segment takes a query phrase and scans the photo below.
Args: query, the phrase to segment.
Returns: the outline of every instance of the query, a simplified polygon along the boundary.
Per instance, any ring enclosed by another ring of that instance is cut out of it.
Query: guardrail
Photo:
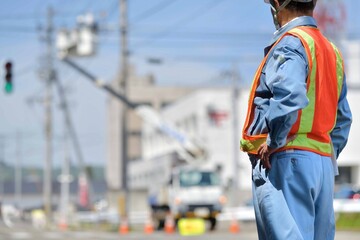
[[[255,220],[254,212],[252,207],[247,207],[243,207],[229,208],[225,208],[222,213],[218,214],[218,221],[229,221],[234,219],[246,221],[250,221]],[[111,212],[78,212],[74,220],[80,222],[97,223],[95,222],[105,221],[116,224],[120,223],[119,222],[119,217],[117,213],[113,211]],[[129,213],[129,224],[142,224],[146,222],[149,218],[150,214],[148,211],[134,211]]]
[[[234,220],[251,221],[255,220],[255,216],[253,207],[251,206],[240,206],[242,207],[228,208],[224,208],[223,212],[220,215],[219,213],[218,220],[221,221],[229,221]]]
[[[242,206],[238,207],[228,207],[223,209],[223,212],[218,215],[218,221],[229,221],[233,220],[248,221],[255,221],[255,216],[254,211],[252,206]],[[87,222],[108,221],[112,223],[119,223],[119,218],[116,211],[111,212],[102,212],[98,213],[90,212],[80,212],[76,214],[76,220],[80,221]],[[334,199],[334,210],[336,213],[345,212],[360,212],[360,200],[344,199]],[[143,224],[149,219],[150,213],[146,211],[134,211],[129,213],[129,224]]]
[[[359,213],[360,211],[360,199],[335,199],[334,202],[334,211],[337,213],[345,212],[349,213],[350,212],[355,213]]]
[[[101,212],[77,212],[72,219],[72,222],[97,223],[102,221],[111,223],[115,224],[119,224],[119,217],[117,211],[113,211]],[[222,212],[218,216],[218,221],[229,221],[233,220],[246,221],[255,221],[255,216],[254,211],[252,206],[240,206],[238,207],[230,207],[224,208]],[[360,213],[360,199],[352,200],[354,199],[334,199],[334,209],[335,213]],[[129,224],[143,224],[149,220],[150,214],[148,211],[132,211],[129,215]],[[3,219],[2,219],[7,226],[11,228],[14,224],[19,218],[18,214],[11,208],[3,206]]]

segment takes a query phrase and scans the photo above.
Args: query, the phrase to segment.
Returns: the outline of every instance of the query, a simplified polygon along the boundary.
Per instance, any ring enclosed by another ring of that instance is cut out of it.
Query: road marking
[[[41,235],[47,239],[59,239],[63,238],[63,237],[62,233],[56,232],[45,232],[41,234]]]
[[[10,238],[15,239],[31,239],[32,237],[32,235],[30,233],[26,232],[12,232],[14,233],[10,233]]]

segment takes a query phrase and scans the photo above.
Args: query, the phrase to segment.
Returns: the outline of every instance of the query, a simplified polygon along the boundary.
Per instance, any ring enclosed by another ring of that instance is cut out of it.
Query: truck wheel
[[[157,230],[159,230],[159,231],[164,229],[165,221],[164,219],[160,219],[159,221],[158,219],[158,223]]]
[[[216,229],[217,221],[217,219],[213,217],[209,219],[210,223],[210,231],[212,231]]]

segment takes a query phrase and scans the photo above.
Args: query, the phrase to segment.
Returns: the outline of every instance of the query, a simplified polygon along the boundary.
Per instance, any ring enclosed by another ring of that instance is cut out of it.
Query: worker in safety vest
[[[253,198],[259,239],[278,239],[282,240],[309,239],[334,239],[335,231],[335,223],[333,205],[334,176],[337,172],[336,160],[346,144],[352,120],[351,112],[346,98],[347,90],[345,79],[343,59],[337,47],[326,39],[319,30],[313,17],[316,0],[265,0],[270,6],[276,29],[272,42],[265,50],[265,56],[255,75],[249,99],[248,111],[240,143],[242,150],[248,153],[253,167]]]

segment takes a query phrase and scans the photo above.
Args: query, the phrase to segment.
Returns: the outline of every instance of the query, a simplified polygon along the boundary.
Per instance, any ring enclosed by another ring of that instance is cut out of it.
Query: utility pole
[[[46,93],[44,101],[45,115],[45,136],[46,142],[44,171],[43,188],[44,207],[47,223],[48,225],[52,220],[52,155],[53,151],[52,144],[52,83],[54,78],[55,72],[53,68],[53,15],[54,13],[52,8],[49,8],[47,12],[47,25],[45,29],[46,33],[45,39],[47,47],[45,68],[46,76],[45,82],[46,88]]]
[[[1,196],[0,201],[0,208],[1,206],[2,201],[4,201],[5,195],[5,186],[4,188],[5,180],[4,175],[5,161],[4,163],[5,157],[5,137],[2,135],[0,135],[0,192]],[[1,208],[0,210],[0,218],[1,216]]]
[[[121,183],[121,192],[118,205],[119,211],[120,216],[127,217],[128,209],[128,195],[127,172],[128,151],[127,120],[127,108],[124,104],[121,106],[120,117],[121,121],[119,122],[120,126],[120,136],[122,139],[120,149],[121,147],[121,157],[120,161],[123,161],[120,163]],[[127,96],[127,91],[128,69],[128,50],[127,33],[128,29],[127,8],[127,0],[120,0],[120,28],[121,50],[120,54],[121,58],[120,61],[121,67],[120,65],[121,74],[118,85],[119,89],[126,98]]]
[[[236,64],[235,63],[233,67],[232,78],[233,82],[232,95],[232,101],[233,123],[233,142],[234,146],[233,159],[233,190],[232,188],[233,194],[232,193],[233,202],[234,206],[237,206],[238,201],[239,181],[239,150],[239,142],[240,138],[239,133],[239,113],[238,108],[239,90],[238,83],[239,79],[237,71]]]
[[[21,143],[21,134],[22,133],[18,132],[16,134],[16,158],[15,177],[15,201],[17,206],[20,207],[20,205],[22,197],[22,166]]]
[[[65,122],[64,129],[64,160],[63,162],[61,174],[59,178],[61,185],[60,210],[61,208],[60,217],[60,224],[64,224],[66,225],[68,224],[69,210],[68,212],[69,202],[70,187],[69,185],[72,180],[72,178],[70,174],[70,162],[69,141],[69,130]]]
[[[74,147],[76,156],[78,161],[80,171],[79,178],[83,180],[87,182],[88,184],[90,180],[88,175],[87,174],[85,166],[84,160],[79,141],[73,122],[71,116],[71,114],[66,96],[65,89],[60,80],[56,77],[54,80],[60,100],[61,109],[62,109],[64,116],[64,126],[67,138],[70,138]]]

